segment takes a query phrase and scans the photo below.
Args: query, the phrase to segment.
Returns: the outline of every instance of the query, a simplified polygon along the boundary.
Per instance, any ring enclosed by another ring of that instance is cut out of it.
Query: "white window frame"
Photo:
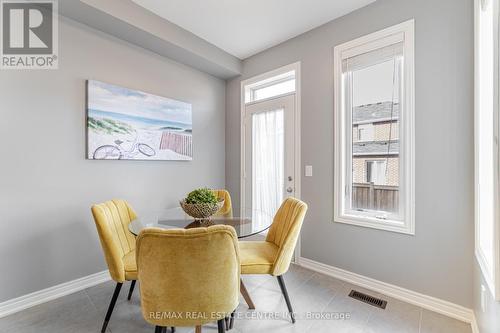
[[[475,256],[487,285],[494,299],[500,302],[500,215],[499,198],[500,200],[499,167],[500,169],[498,140],[499,134],[499,107],[500,103],[499,84],[499,61],[500,53],[498,41],[499,35],[499,0],[474,0],[475,22],[475,110],[474,114],[475,124],[475,226]],[[479,120],[480,106],[480,58],[479,49],[480,17],[481,5],[485,2],[493,5],[493,24],[494,42],[493,51],[494,66],[493,81],[493,132],[494,137],[493,152],[493,170],[495,170],[493,177],[494,186],[493,190],[494,194],[493,230],[490,231],[493,235],[493,256],[492,260],[493,266],[488,265],[486,257],[480,243],[480,224],[479,209],[480,205],[479,196],[480,191],[479,186],[479,142],[480,124]]]
[[[415,122],[414,115],[414,98],[415,92],[414,75],[414,19],[402,23],[362,37],[334,47],[334,84],[335,88],[334,119],[335,124],[334,147],[334,222],[342,223],[395,232],[413,235],[415,234],[415,218],[414,191],[415,187],[414,164],[414,156],[415,152],[414,145],[414,126]],[[403,78],[401,96],[402,113],[399,118],[400,124],[400,176],[401,182],[400,186],[401,198],[400,205],[404,205],[404,214],[401,221],[389,218],[377,216],[379,212],[360,212],[348,211],[344,209],[346,193],[348,182],[345,171],[349,151],[347,143],[352,141],[352,132],[351,120],[346,117],[342,87],[342,79],[343,75],[342,64],[343,59],[372,51],[404,40]]]

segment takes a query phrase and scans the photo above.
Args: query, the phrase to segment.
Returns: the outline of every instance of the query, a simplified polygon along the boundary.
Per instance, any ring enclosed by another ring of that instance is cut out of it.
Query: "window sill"
[[[353,225],[363,227],[381,230],[399,233],[410,235],[415,235],[414,225],[397,221],[385,220],[381,221],[381,220],[375,218],[354,216],[355,215],[335,215],[333,223],[340,223]]]

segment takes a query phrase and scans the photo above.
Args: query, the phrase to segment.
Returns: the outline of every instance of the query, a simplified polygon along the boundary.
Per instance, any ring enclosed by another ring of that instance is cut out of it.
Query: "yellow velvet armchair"
[[[280,288],[284,296],[293,323],[295,323],[293,311],[283,277],[283,275],[288,271],[301,228],[307,209],[307,205],[303,202],[294,198],[287,198],[282,204],[274,217],[273,222],[269,230],[265,241],[243,241],[239,243],[240,247],[241,263],[241,274],[269,274],[277,277]],[[246,290],[242,290],[242,294],[246,297],[247,303],[252,303]]]
[[[230,218],[234,217],[233,216],[232,204],[231,199],[230,193],[226,190],[220,189],[222,190],[212,190],[213,193],[220,199],[224,199],[224,204],[222,208],[214,215],[216,216],[220,216]]]
[[[114,292],[105,317],[101,332],[105,332],[107,326],[113,311],[114,307],[122,286],[125,281],[132,281],[128,296],[129,301],[131,298],[137,278],[137,267],[135,257],[136,240],[134,235],[129,232],[128,226],[131,221],[136,218],[136,214],[127,202],[123,200],[112,200],[99,204],[93,205],[91,209],[95,222],[107,265],[112,279],[117,282]]]
[[[155,332],[163,332],[167,327],[198,326],[217,320],[219,333],[225,331],[225,319],[232,315],[238,304],[240,273],[240,266],[238,242],[234,228],[222,224],[205,228],[181,229],[173,229],[167,230],[155,228],[149,228],[142,231],[137,238],[137,252],[138,276],[141,286],[141,306],[144,319],[151,324],[156,325]]]

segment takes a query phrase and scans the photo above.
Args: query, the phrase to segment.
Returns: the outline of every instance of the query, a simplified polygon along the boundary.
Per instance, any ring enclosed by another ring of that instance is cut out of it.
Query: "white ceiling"
[[[375,1],[376,0],[201,0],[132,0],[137,4],[215,45],[238,58],[243,59],[289,39]]]

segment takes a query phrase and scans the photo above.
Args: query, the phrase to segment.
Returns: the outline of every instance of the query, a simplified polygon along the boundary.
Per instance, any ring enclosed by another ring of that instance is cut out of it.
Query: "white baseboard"
[[[403,288],[383,282],[335,267],[320,263],[306,258],[300,257],[298,261],[299,265],[304,267],[339,279],[386,295],[426,309],[435,312],[463,321],[472,325],[474,321],[474,315],[473,310],[450,302],[426,295]]]
[[[107,270],[102,272],[96,273],[88,276],[64,283],[48,288],[22,296],[0,303],[0,318],[4,317],[34,306],[71,294],[96,285],[110,280],[109,272]]]
[[[477,318],[474,313],[473,316],[471,324],[472,329],[472,333],[480,333],[479,327],[477,322]]]

